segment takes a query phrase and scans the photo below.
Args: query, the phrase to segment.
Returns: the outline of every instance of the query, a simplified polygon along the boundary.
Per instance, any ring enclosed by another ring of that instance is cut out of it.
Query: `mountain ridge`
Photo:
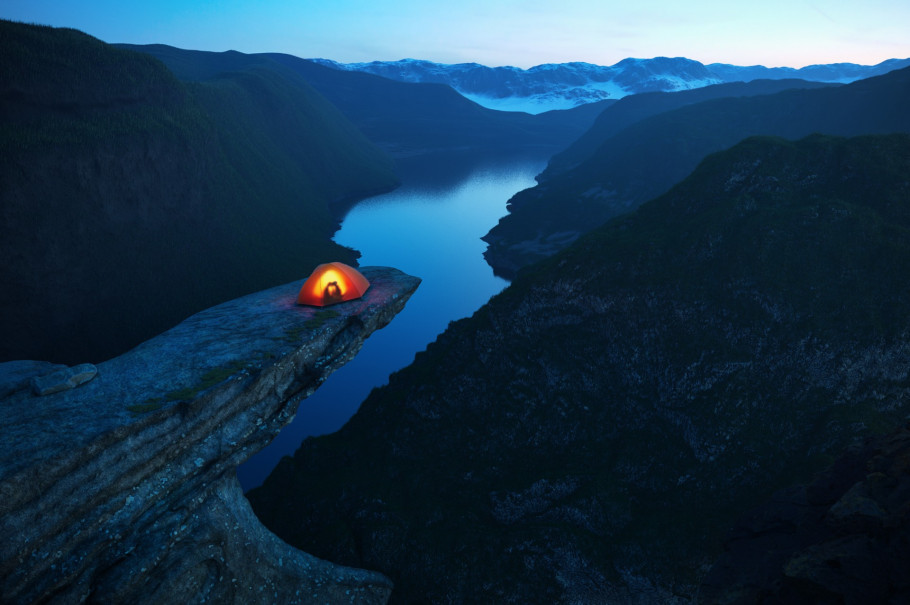
[[[686,90],[714,84],[761,79],[802,79],[812,81],[846,83],[910,66],[910,59],[890,59],[875,65],[861,65],[850,63],[820,64],[800,68],[752,66],[739,66],[719,63],[705,64],[683,57],[657,57],[649,59],[626,58],[609,67],[582,62],[539,65],[526,69],[509,66],[491,67],[475,63],[445,64],[413,59],[349,63],[316,58],[310,60],[335,69],[371,73],[394,80],[410,82],[433,82],[447,84],[468,98],[489,108],[534,113],[574,107],[599,100],[614,99],[645,92]]]
[[[545,181],[576,166],[592,155],[605,140],[631,125],[653,115],[688,105],[716,98],[753,96],[770,94],[796,88],[809,89],[834,85],[797,79],[780,79],[776,80],[753,80],[749,82],[733,82],[674,92],[670,94],[659,92],[642,93],[625,97],[600,113],[591,128],[564,150],[551,157],[544,172],[536,177],[539,182]]]
[[[9,261],[0,268],[0,360],[28,358],[75,363],[108,359],[177,323],[194,312],[230,298],[303,276],[326,257],[355,263],[356,253],[331,241],[336,225],[331,206],[397,185],[390,157],[371,143],[341,112],[297,75],[273,69],[236,70],[205,82],[182,82],[164,64],[151,56],[112,46],[76,30],[0,21],[0,160],[0,254]]]
[[[572,168],[540,180],[537,186],[519,192],[508,202],[509,213],[481,239],[490,244],[484,256],[499,275],[514,275],[520,268],[552,254],[610,218],[629,211],[668,189],[689,174],[707,154],[722,150],[749,136],[768,135],[797,138],[817,133],[845,136],[910,132],[910,116],[903,108],[910,96],[910,67],[839,86],[808,89],[795,88],[764,95],[719,97],[681,106],[648,116],[615,132],[606,131],[606,140],[589,142],[583,159]],[[604,111],[601,120],[626,102],[625,98]],[[661,94],[669,96],[697,94],[700,90]]]
[[[604,101],[572,109],[531,116],[523,113],[495,111],[481,106],[463,97],[446,84],[400,82],[367,73],[334,70],[308,60],[282,53],[245,54],[231,51],[221,53],[180,49],[165,45],[122,45],[117,46],[154,56],[165,63],[180,78],[189,81],[205,81],[221,73],[266,66],[274,66],[304,80],[333,104],[375,144],[395,157],[455,150],[486,150],[507,147],[538,147],[554,151],[567,145],[586,130],[601,109],[612,102]]]

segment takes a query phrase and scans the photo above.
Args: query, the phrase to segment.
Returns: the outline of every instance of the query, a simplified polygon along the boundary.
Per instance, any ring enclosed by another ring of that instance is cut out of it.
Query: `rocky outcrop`
[[[363,298],[320,310],[294,305],[300,281],[253,294],[207,310],[121,356],[97,365],[97,377],[79,387],[38,398],[28,387],[21,363],[15,370],[12,390],[0,402],[3,447],[0,456],[0,600],[4,603],[53,602],[162,603],[185,602],[256,603],[338,602],[381,603],[388,599],[392,582],[378,573],[336,566],[290,547],[268,532],[255,518],[238,485],[234,468],[268,443],[293,418],[299,401],[314,391],[330,373],[354,356],[368,335],[386,324],[400,311],[421,280],[388,268],[363,268],[372,285]],[[56,369],[37,364],[37,373]]]
[[[768,501],[740,518],[728,536],[724,553],[714,565],[701,586],[699,602],[709,604],[763,603],[905,603],[910,601],[910,497],[910,428],[910,424],[893,433],[875,437],[848,453],[807,484],[781,491]]]
[[[369,74],[341,71],[290,55],[279,53],[244,54],[232,51],[220,53],[179,49],[163,45],[117,45],[120,47],[146,53],[161,60],[182,80],[203,81],[230,73],[280,66],[302,78],[342,112],[365,136],[394,157],[405,158],[430,154],[469,151],[473,154],[509,150],[540,150],[554,152],[569,144],[587,129],[608,100],[573,109],[536,116],[516,111],[501,112],[481,107],[444,85],[399,82]]]

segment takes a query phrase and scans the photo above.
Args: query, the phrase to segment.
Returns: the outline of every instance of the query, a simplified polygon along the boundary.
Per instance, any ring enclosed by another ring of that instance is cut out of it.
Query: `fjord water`
[[[312,396],[301,401],[296,417],[271,444],[240,467],[237,474],[245,491],[259,485],[284,455],[292,455],[305,437],[335,432],[356,412],[372,388],[386,384],[391,373],[405,366],[454,320],[469,316],[508,284],[494,275],[482,256],[486,244],[479,239],[506,213],[506,202],[516,192],[534,185],[534,176],[544,168],[548,153],[515,153],[480,156],[469,154],[423,156],[400,161],[397,171],[403,184],[393,192],[364,200],[348,210],[334,241],[361,251],[360,266],[389,265],[424,280],[403,311],[386,327],[374,333],[354,359],[334,373]]]

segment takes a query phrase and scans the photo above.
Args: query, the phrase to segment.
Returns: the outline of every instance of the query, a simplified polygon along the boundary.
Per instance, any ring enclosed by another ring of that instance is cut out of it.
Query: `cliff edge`
[[[292,548],[267,531],[254,516],[236,480],[235,467],[267,444],[294,417],[299,401],[313,392],[332,372],[354,356],[371,333],[387,324],[404,306],[421,281],[391,268],[372,267],[361,269],[372,285],[363,298],[320,310],[294,304],[300,281],[252,294],[203,311],[123,355],[97,365],[97,374],[77,387],[43,396],[20,370],[0,394],[0,425],[4,426],[0,465],[0,599],[5,603],[53,603],[100,602],[169,603],[178,593],[185,602],[254,603],[339,602],[384,603],[393,584],[379,573],[337,566]]]

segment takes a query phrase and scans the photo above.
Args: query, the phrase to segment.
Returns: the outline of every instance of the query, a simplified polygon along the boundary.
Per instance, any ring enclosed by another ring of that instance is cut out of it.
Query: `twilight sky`
[[[802,67],[807,64],[842,62],[873,64],[889,58],[910,58],[910,0],[635,0],[457,0],[445,3],[422,0],[147,0],[141,3],[122,0],[1,0],[0,18],[80,29],[107,42],[162,43],[188,49],[251,52],[283,52],[302,57],[322,57],[344,62],[417,58],[446,63],[470,62],[527,67],[542,63],[583,61],[609,66],[626,57],[683,56],[706,63]]]

